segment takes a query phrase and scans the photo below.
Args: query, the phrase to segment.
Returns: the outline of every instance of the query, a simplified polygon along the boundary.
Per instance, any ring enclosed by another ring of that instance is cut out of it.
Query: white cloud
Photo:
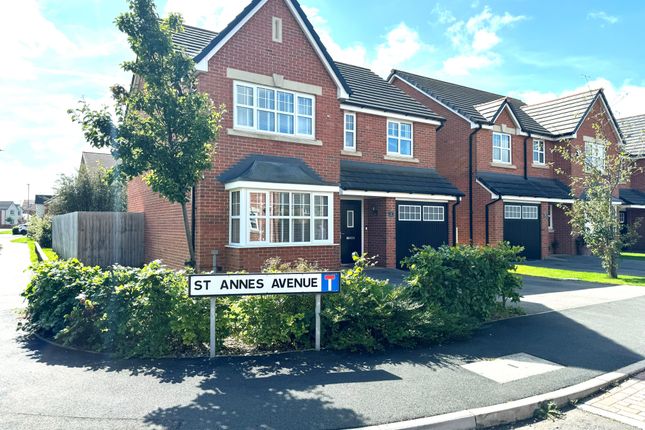
[[[385,42],[379,45],[376,49],[376,55],[374,59],[371,63],[371,67],[374,72],[382,76],[387,75],[391,69],[396,68],[412,58],[418,53],[425,49],[431,51],[433,48],[422,43],[418,33],[402,22],[389,32],[388,32],[385,38]]]
[[[495,46],[500,42],[500,38],[493,32],[489,30],[485,29],[480,30],[476,31],[473,37],[472,47],[475,52],[487,51],[491,49]]]
[[[168,0],[163,10],[163,16],[167,16],[170,12],[179,13],[183,16],[184,24],[205,28],[214,31],[220,31],[240,13],[248,4],[250,0]]]
[[[450,24],[457,20],[456,19],[450,10],[437,3],[432,10],[432,14],[437,17],[437,22],[441,24]]]
[[[450,76],[468,76],[472,70],[477,70],[486,68],[498,63],[501,60],[495,55],[460,55],[449,58],[444,61],[442,70],[440,73],[446,74]]]
[[[615,24],[619,22],[619,18],[615,16],[611,15],[610,15],[604,11],[592,11],[587,14],[587,19],[595,19],[603,21],[611,25]],[[602,26],[604,27],[604,23]]]

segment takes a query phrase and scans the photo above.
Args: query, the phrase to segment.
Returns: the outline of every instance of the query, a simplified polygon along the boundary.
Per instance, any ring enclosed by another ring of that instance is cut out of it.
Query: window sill
[[[306,247],[310,247],[333,246],[339,246],[339,244],[328,242],[330,243],[319,243],[287,244],[274,243],[268,244],[248,244],[244,245],[232,244],[227,244],[225,248],[242,249],[269,248],[283,248]]]
[[[509,169],[517,169],[517,167],[515,165],[504,163],[495,162],[491,162],[490,165],[491,167],[495,167]]]
[[[322,141],[313,139],[309,139],[298,137],[293,137],[275,134],[271,133],[267,133],[235,129],[227,128],[227,134],[231,136],[243,137],[261,139],[277,141],[281,142],[301,144],[317,146],[322,146]]]
[[[384,155],[383,159],[393,161],[399,161],[413,163],[419,163],[419,160],[415,158],[411,157],[402,156],[388,155]]]
[[[357,151],[341,150],[341,155],[352,156],[357,157],[361,157],[363,152]]]
[[[549,169],[549,166],[546,164],[537,164],[533,163],[532,166],[533,168],[544,169]]]
[[[552,228],[548,228],[548,232],[550,233],[554,233],[554,229]]]

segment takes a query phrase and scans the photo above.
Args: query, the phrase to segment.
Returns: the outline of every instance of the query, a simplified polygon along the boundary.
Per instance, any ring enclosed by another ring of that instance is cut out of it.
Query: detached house
[[[395,267],[413,245],[454,243],[453,221],[463,193],[437,171],[437,131],[445,121],[443,116],[365,68],[334,62],[296,0],[254,0],[220,33],[188,26],[172,38],[177,47],[194,57],[199,74],[199,86],[217,104],[223,103],[227,108],[212,169],[196,187],[191,205],[198,270],[210,270],[215,255],[221,270],[258,270],[267,258],[277,256],[289,261],[301,257],[331,268],[352,262],[352,252],[377,254],[380,266]],[[134,179],[128,186],[128,210],[145,214],[145,247],[147,260],[160,258],[172,266],[182,266],[188,255],[182,230],[180,209],[153,193],[140,179]]]
[[[13,201],[0,201],[0,225],[7,225],[12,226],[18,224],[20,219],[22,218],[22,210],[20,206],[15,204]]]
[[[628,224],[633,224],[638,218],[642,219],[641,225],[639,231],[640,235],[640,239],[631,249],[635,251],[645,251],[645,115],[640,115],[619,119],[618,121],[625,140],[625,149],[636,161],[636,165],[641,169],[634,174],[629,185],[620,190],[620,198],[623,202],[621,214],[621,221]]]
[[[579,168],[569,164],[551,150],[565,138],[587,152],[590,162],[602,163],[604,159],[603,148],[595,143],[594,123],[601,124],[605,135],[613,142],[622,142],[620,132],[602,90],[590,91],[530,106],[517,99],[454,84],[394,69],[387,80],[446,119],[444,126],[437,133],[438,171],[466,193],[463,204],[457,208],[458,242],[480,244],[497,243],[503,240],[525,247],[524,256],[533,259],[542,258],[553,253],[575,254],[576,247],[565,213],[557,205],[572,203],[569,177],[584,174]],[[584,190],[574,190],[579,197]]]

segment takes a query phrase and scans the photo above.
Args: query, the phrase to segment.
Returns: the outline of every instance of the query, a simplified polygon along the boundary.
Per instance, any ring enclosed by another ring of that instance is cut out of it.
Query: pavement
[[[374,354],[353,354],[328,351],[295,353],[248,357],[220,357],[213,359],[114,360],[106,356],[65,350],[36,339],[24,337],[16,328],[16,309],[22,304],[18,294],[26,281],[27,249],[23,244],[9,244],[10,236],[0,234],[0,242],[5,248],[0,251],[0,428],[19,429],[45,428],[56,429],[176,429],[209,428],[318,429],[358,427],[412,419],[498,404],[570,386],[642,360],[645,355],[645,339],[643,335],[645,296],[639,295],[625,299],[594,299],[589,304],[490,323],[466,340],[435,347],[410,350],[395,350]],[[462,365],[517,354],[526,354],[557,365],[554,370],[504,383],[500,383],[467,369]],[[546,285],[535,285],[536,291],[545,291]]]

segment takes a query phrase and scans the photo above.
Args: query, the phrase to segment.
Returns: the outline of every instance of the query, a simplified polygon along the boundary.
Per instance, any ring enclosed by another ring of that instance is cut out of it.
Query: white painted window
[[[354,113],[344,113],[344,149],[348,151],[356,151],[356,117]]]
[[[591,142],[587,141],[585,144],[585,159],[586,165],[590,168],[595,168],[600,170],[604,170],[605,160],[605,147],[602,143],[596,142]]]
[[[277,17],[273,17],[272,20],[272,41],[277,42],[281,43],[282,41],[282,19]]]
[[[422,211],[420,205],[399,205],[399,218],[398,216],[399,221],[421,221],[422,217]]]
[[[413,131],[411,123],[402,122],[391,120],[387,120],[387,154],[403,156],[408,157],[412,157],[413,153]]]
[[[550,204],[548,206],[547,216],[548,214],[548,228],[551,232],[552,231],[554,230],[553,215],[553,206],[554,205]]]
[[[545,150],[545,142],[542,140],[533,140],[533,163],[539,165],[543,165],[546,163]]]
[[[234,123],[236,128],[254,130],[263,132],[305,137],[313,139],[315,134],[314,116],[315,106],[315,100],[313,96],[245,83],[235,82],[234,87]]]
[[[240,189],[230,193],[230,237],[229,242],[233,245],[267,246],[319,244],[332,243],[333,218],[332,195],[327,193]]]
[[[626,217],[625,212],[621,212],[623,211],[619,212],[619,221],[622,225],[623,224],[626,222]]]
[[[493,162],[508,164],[512,163],[511,152],[511,137],[509,134],[497,133],[493,133]]]
[[[522,219],[525,219],[534,220],[538,219],[538,207],[536,206],[522,206]]]
[[[423,206],[423,221],[440,222],[444,221],[444,206]]]
[[[354,211],[352,210],[347,210],[346,220],[347,228],[354,228]]]
[[[516,205],[505,205],[504,209],[504,213],[505,219],[521,219],[522,217],[522,206]]]

